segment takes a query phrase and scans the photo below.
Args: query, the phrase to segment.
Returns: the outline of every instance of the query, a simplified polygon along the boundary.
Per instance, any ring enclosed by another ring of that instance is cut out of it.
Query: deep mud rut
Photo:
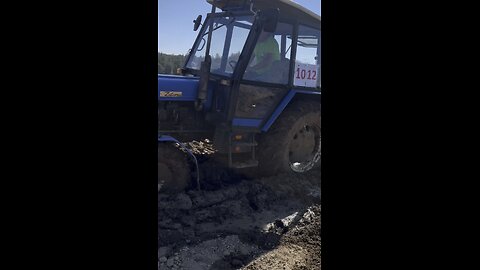
[[[320,269],[320,225],[320,170],[316,169],[302,175],[286,174],[251,180],[238,179],[216,185],[207,186],[208,190],[198,191],[194,189],[175,195],[159,194],[158,205],[159,216],[158,225],[159,236],[158,241],[158,269],[193,269],[197,270],[210,269]]]

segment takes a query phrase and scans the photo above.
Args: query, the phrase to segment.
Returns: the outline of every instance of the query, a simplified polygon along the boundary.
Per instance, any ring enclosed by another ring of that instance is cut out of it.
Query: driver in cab
[[[269,73],[273,68],[273,62],[280,60],[279,46],[278,43],[274,37],[274,34],[270,32],[262,31],[260,35],[257,43],[252,55],[250,63],[254,63],[247,68],[243,79],[259,81],[269,81],[268,77]]]

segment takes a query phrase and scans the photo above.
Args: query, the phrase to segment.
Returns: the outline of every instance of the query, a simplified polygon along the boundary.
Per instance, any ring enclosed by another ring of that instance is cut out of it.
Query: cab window
[[[299,86],[316,88],[320,88],[321,81],[320,76],[321,69],[320,66],[320,30],[301,25],[299,27],[295,61],[295,67],[293,71],[294,75],[294,85]]]
[[[243,80],[264,82],[278,84],[287,84],[288,82],[290,61],[292,33],[293,29],[292,25],[279,22],[276,29],[273,33],[262,31],[258,39],[243,78]]]
[[[211,57],[211,73],[220,75],[229,76],[232,74],[249,33],[252,23],[253,18],[250,16],[241,16],[239,17],[223,17],[211,18],[204,23],[208,25],[213,19],[213,27],[209,53]],[[199,70],[201,65],[205,58],[208,37],[209,27],[205,27],[193,49],[193,53],[191,55],[186,67],[192,69]]]

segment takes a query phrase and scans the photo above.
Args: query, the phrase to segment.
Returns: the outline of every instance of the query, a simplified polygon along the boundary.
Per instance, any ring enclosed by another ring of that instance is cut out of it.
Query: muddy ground
[[[158,205],[159,216],[158,225],[158,259],[158,269],[247,269],[251,270],[266,269],[320,269],[320,241],[320,215],[320,169],[315,169],[305,174],[283,174],[272,177],[246,180],[242,177],[229,175],[209,180],[208,172],[203,173],[203,190],[192,189],[176,195],[159,194]]]

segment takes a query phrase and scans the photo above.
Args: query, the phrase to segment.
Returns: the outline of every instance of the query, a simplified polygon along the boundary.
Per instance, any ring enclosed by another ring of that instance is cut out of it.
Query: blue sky
[[[198,15],[202,15],[202,22],[205,17],[211,10],[211,5],[206,2],[206,0],[158,0],[158,51],[170,54],[186,54],[191,47],[198,32],[193,32],[193,21]],[[321,11],[321,7],[320,6],[321,0],[295,0],[293,1],[307,8],[320,15]]]

